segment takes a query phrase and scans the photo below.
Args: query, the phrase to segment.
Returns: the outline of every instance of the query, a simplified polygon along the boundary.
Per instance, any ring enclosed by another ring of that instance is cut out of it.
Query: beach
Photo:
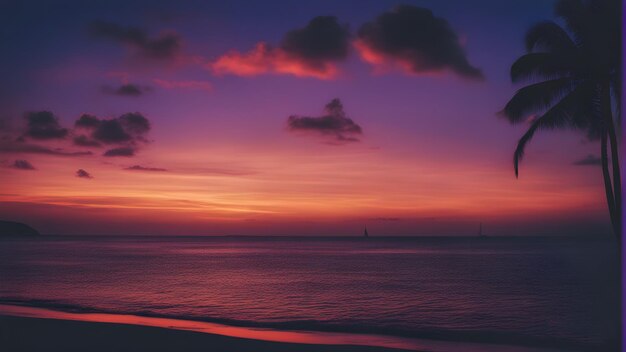
[[[0,346],[11,351],[44,351],[48,352],[65,351],[252,351],[347,351],[380,352],[389,351],[470,352],[566,352],[566,350],[491,344],[431,340],[368,334],[334,333],[315,331],[302,331],[248,328],[198,321],[129,315],[101,313],[74,313],[35,307],[0,305]]]
[[[95,351],[202,351],[298,351],[305,352],[340,351],[369,352],[402,351],[398,349],[364,346],[348,346],[283,343],[231,337],[190,331],[185,331],[154,327],[120,324],[6,316],[0,316],[0,345],[7,351]]]

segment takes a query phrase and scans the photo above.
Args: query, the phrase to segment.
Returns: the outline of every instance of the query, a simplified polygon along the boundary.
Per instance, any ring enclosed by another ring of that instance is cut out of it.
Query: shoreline
[[[97,313],[72,313],[42,308],[0,304],[0,345],[14,347],[21,351],[63,351],[80,350],[101,351],[178,350],[183,344],[186,351],[205,350],[208,346],[213,351],[335,351],[339,348],[343,351],[369,351],[373,352],[412,351],[452,352],[460,351],[502,352],[545,352],[562,350],[491,344],[456,342],[408,338],[381,335],[308,331],[292,331],[258,328],[248,328],[198,321],[119,314]],[[31,336],[46,336],[42,341]],[[108,336],[105,341],[100,341],[104,336]],[[93,336],[88,339],[79,336]]]
[[[245,352],[266,351],[285,352],[289,351],[316,352],[346,351],[353,352],[400,352],[405,350],[365,346],[298,344],[266,341],[233,337],[185,330],[177,330],[168,328],[116,323],[92,322],[44,318],[19,317],[0,314],[0,345],[12,351],[31,352],[79,352],[87,351],[98,352],[177,351],[195,352],[206,351],[238,351]]]

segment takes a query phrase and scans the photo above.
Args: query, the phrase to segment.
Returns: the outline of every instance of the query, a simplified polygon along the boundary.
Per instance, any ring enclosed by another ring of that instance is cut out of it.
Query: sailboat
[[[483,234],[483,229],[482,222],[480,222],[479,227],[478,236],[481,237],[485,237],[487,236]]]
[[[366,227],[365,226],[364,231],[363,237],[369,237],[369,235]]]

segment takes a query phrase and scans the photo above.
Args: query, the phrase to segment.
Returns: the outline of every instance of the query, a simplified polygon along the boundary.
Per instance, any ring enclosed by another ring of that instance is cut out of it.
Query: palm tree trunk
[[[612,216],[615,220],[613,225],[616,237],[621,241],[622,227],[622,214],[621,191],[621,177],[618,152],[618,143],[615,129],[615,125],[612,116],[610,85],[611,83],[607,82],[602,86],[602,108],[605,121],[606,130],[610,141],[611,151],[612,170],[613,174],[612,180],[612,184],[614,199],[614,208],[612,212]]]
[[[604,129],[601,136],[601,163],[604,180],[605,190],[608,205],[612,227],[615,234],[617,235],[617,221],[616,216],[615,201],[609,167],[608,165],[607,140],[607,136],[608,132]]]
[[[618,230],[617,234],[619,239],[621,239],[622,229],[622,209],[621,176],[618,152],[618,144],[614,127],[612,123],[609,129],[609,134],[611,149],[611,154],[613,177],[613,181],[615,200],[615,210],[617,217],[617,222]]]

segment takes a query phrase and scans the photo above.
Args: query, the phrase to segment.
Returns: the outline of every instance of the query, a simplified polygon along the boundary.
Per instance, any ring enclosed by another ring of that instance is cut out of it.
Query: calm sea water
[[[614,241],[564,238],[369,238],[353,238],[127,237],[83,237],[56,236],[44,238],[0,241],[0,303],[35,305],[75,311],[95,311],[173,317],[248,326],[262,326],[286,329],[372,333],[447,340],[493,342],[595,351],[612,350],[618,335],[617,249]]]

